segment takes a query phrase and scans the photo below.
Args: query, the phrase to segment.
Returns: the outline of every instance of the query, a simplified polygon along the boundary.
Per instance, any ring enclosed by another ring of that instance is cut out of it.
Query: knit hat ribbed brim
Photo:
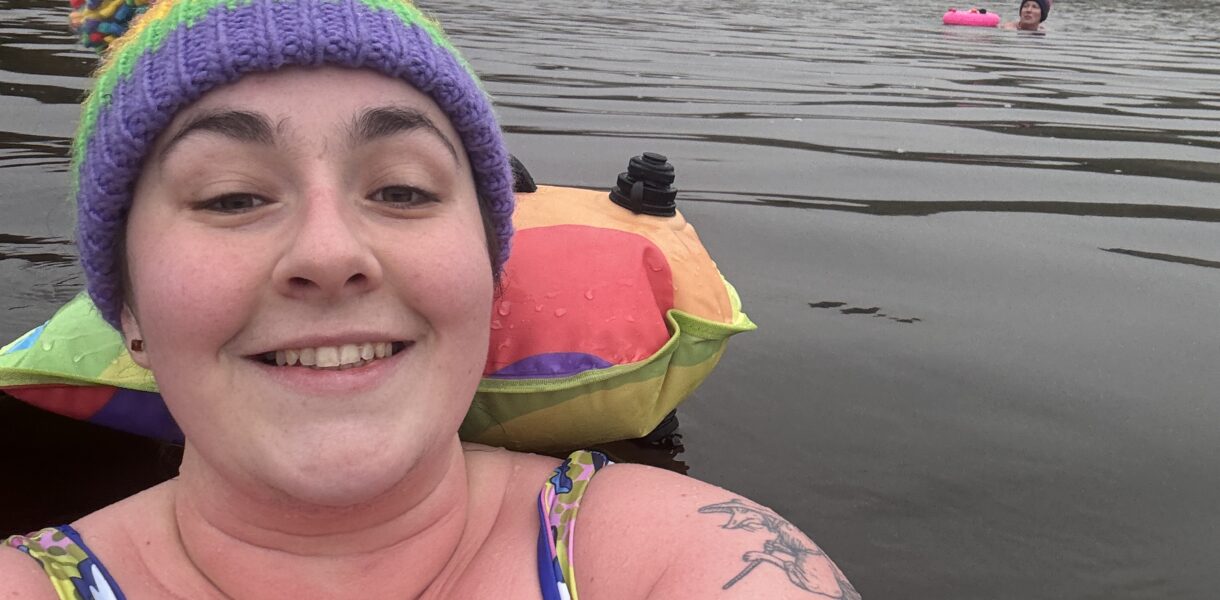
[[[234,82],[246,74],[272,71],[288,66],[334,66],[371,69],[407,83],[433,99],[454,126],[468,155],[480,201],[490,213],[501,250],[492,262],[497,273],[507,259],[511,243],[514,199],[508,155],[490,101],[472,70],[432,20],[404,0],[160,0],[134,21],[128,31],[109,45],[86,105],[73,147],[74,188],[78,214],[77,240],[91,298],[109,323],[117,328],[123,302],[118,248],[144,157],[157,137],[178,112],[214,88]]]

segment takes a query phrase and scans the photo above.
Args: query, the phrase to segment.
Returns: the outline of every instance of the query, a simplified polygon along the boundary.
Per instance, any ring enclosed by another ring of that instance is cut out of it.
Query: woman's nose
[[[273,283],[281,294],[298,299],[319,302],[332,302],[368,292],[380,285],[382,278],[381,266],[370,244],[367,229],[362,227],[356,207],[337,193],[326,192],[314,194],[300,205],[300,212],[289,221],[294,225],[285,233],[289,243],[272,273]]]

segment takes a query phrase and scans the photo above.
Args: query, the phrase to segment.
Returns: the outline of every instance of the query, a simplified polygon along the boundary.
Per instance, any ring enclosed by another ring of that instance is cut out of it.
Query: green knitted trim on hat
[[[80,163],[84,156],[87,143],[94,131],[99,113],[110,103],[112,93],[122,79],[130,77],[140,57],[159,50],[171,32],[182,26],[191,28],[217,8],[231,10],[252,4],[254,0],[161,0],[135,22],[127,34],[112,44],[95,74],[95,83],[83,107],[82,116],[72,147],[72,198],[75,199],[79,189]],[[453,55],[481,89],[483,84],[469,64],[447,38],[439,24],[413,5],[401,0],[353,0],[373,10],[393,12],[406,26],[418,26],[426,32],[433,42]]]

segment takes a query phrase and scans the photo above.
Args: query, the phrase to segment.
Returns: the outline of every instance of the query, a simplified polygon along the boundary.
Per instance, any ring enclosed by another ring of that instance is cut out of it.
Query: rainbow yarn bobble
[[[150,4],[149,0],[69,0],[72,10],[69,19],[72,30],[79,33],[83,45],[100,53],[106,49],[110,43],[126,32],[132,20],[147,9]]]

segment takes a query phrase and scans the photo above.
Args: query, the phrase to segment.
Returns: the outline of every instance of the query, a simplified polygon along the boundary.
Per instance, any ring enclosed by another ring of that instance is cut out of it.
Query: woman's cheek
[[[451,263],[447,267],[435,270],[437,276],[431,279],[438,284],[419,298],[419,302],[427,306],[428,318],[436,325],[444,325],[464,331],[463,335],[477,335],[489,329],[493,289],[490,267],[471,264],[456,265]]]
[[[393,273],[399,284],[412,291],[419,301],[428,305],[435,318],[443,313],[450,319],[474,320],[473,326],[485,328],[489,325],[493,288],[493,278],[480,218],[476,209],[455,219],[439,222],[412,239],[391,245],[384,267],[388,276]]]
[[[242,246],[231,240],[210,239],[204,240],[188,232],[180,232],[177,236],[159,236],[133,248],[139,253],[131,256],[134,293],[136,297],[137,317],[147,337],[153,341],[162,337],[161,345],[181,343],[188,348],[202,349],[202,342],[224,340],[231,336],[255,298],[258,267],[251,262],[252,253],[237,251]]]

